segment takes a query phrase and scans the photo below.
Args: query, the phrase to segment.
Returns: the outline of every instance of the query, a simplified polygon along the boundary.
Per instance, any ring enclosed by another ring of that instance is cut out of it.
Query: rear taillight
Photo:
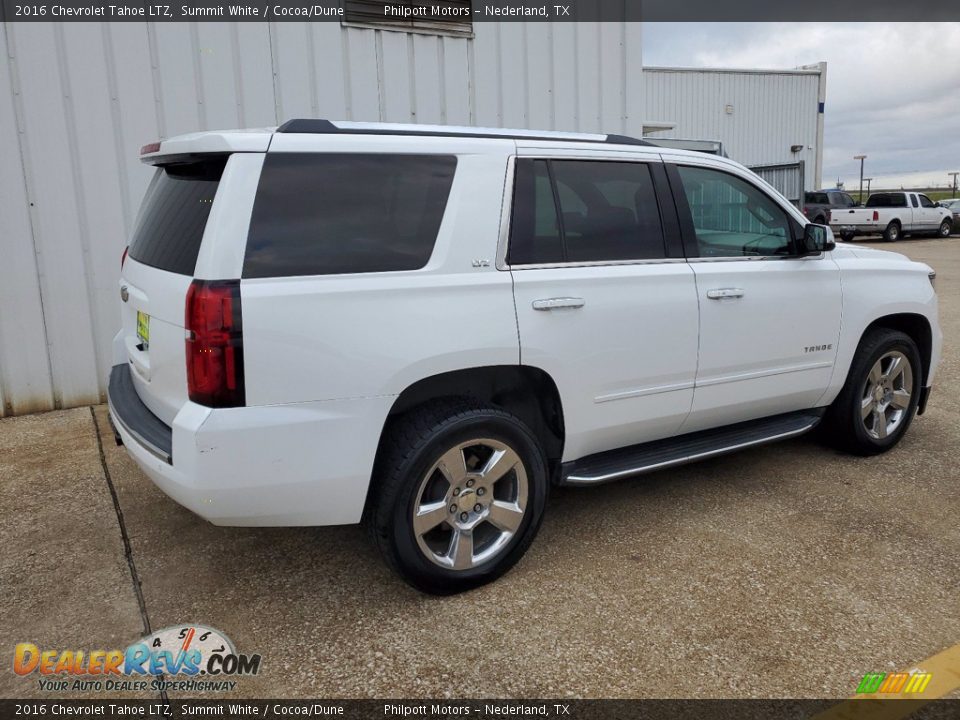
[[[129,246],[126,246],[122,254],[121,261],[121,270],[122,270],[126,259],[127,259],[129,248]]]
[[[240,280],[213,281],[193,280],[187,293],[185,314],[187,379],[189,397],[192,402],[211,407],[242,407],[245,403]]]
[[[832,221],[832,210],[827,210],[826,213],[826,218],[825,220],[826,224],[830,224]]]
[[[873,221],[878,221],[879,219],[879,214],[877,210],[876,209],[873,213]]]
[[[140,150],[140,154],[141,156],[154,153],[159,152],[161,143],[159,142],[150,143],[142,146]]]

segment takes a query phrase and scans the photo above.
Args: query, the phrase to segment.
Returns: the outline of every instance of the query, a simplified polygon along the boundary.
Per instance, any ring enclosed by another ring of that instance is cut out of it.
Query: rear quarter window
[[[167,166],[157,169],[144,198],[129,247],[129,256],[139,262],[165,271],[193,276],[204,231],[226,161],[225,157],[213,159]]]
[[[878,208],[887,207],[906,207],[906,196],[900,192],[895,194],[878,194],[872,195],[867,199],[866,207],[874,207]]]
[[[430,259],[443,216],[456,168],[456,156],[435,155],[310,153],[276,153],[267,155],[254,204],[243,269],[243,278],[256,278],[413,270],[422,268]]]

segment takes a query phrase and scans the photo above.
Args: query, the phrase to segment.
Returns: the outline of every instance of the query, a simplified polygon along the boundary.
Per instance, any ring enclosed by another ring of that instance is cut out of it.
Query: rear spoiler
[[[140,161],[152,165],[164,165],[183,161],[188,158],[194,158],[198,155],[223,155],[238,152],[267,152],[273,132],[272,128],[255,130],[236,130],[201,132],[177,136],[142,146],[140,150]]]

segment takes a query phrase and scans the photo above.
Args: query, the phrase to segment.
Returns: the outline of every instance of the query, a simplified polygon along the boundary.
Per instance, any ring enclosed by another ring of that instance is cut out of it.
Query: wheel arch
[[[562,456],[565,437],[565,429],[562,402],[558,388],[552,377],[542,369],[526,365],[494,365],[467,368],[444,372],[423,378],[406,387],[396,398],[388,414],[385,425],[424,403],[443,398],[456,397],[468,397],[506,410],[520,419],[533,431],[543,447],[551,474],[558,468]]]
[[[879,328],[885,328],[902,332],[910,337],[917,345],[921,357],[923,385],[927,386],[931,366],[933,346],[933,334],[930,322],[924,315],[917,313],[897,313],[880,317],[874,320],[866,327],[861,335],[859,343],[873,330]]]

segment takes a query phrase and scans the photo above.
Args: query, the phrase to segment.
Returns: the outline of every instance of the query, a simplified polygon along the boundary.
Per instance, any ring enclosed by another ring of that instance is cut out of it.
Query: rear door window
[[[456,156],[440,155],[313,153],[273,153],[266,156],[253,209],[243,271],[244,278],[319,275],[413,270],[421,268],[429,261],[445,210],[456,167]]]
[[[647,164],[635,162],[519,159],[517,164],[508,262],[513,265],[566,262],[575,263],[630,260],[661,259],[666,256],[660,212],[650,170]]]
[[[128,251],[130,257],[139,262],[166,271],[184,275],[193,275],[204,231],[227,158],[213,159],[158,168],[144,198]]]

